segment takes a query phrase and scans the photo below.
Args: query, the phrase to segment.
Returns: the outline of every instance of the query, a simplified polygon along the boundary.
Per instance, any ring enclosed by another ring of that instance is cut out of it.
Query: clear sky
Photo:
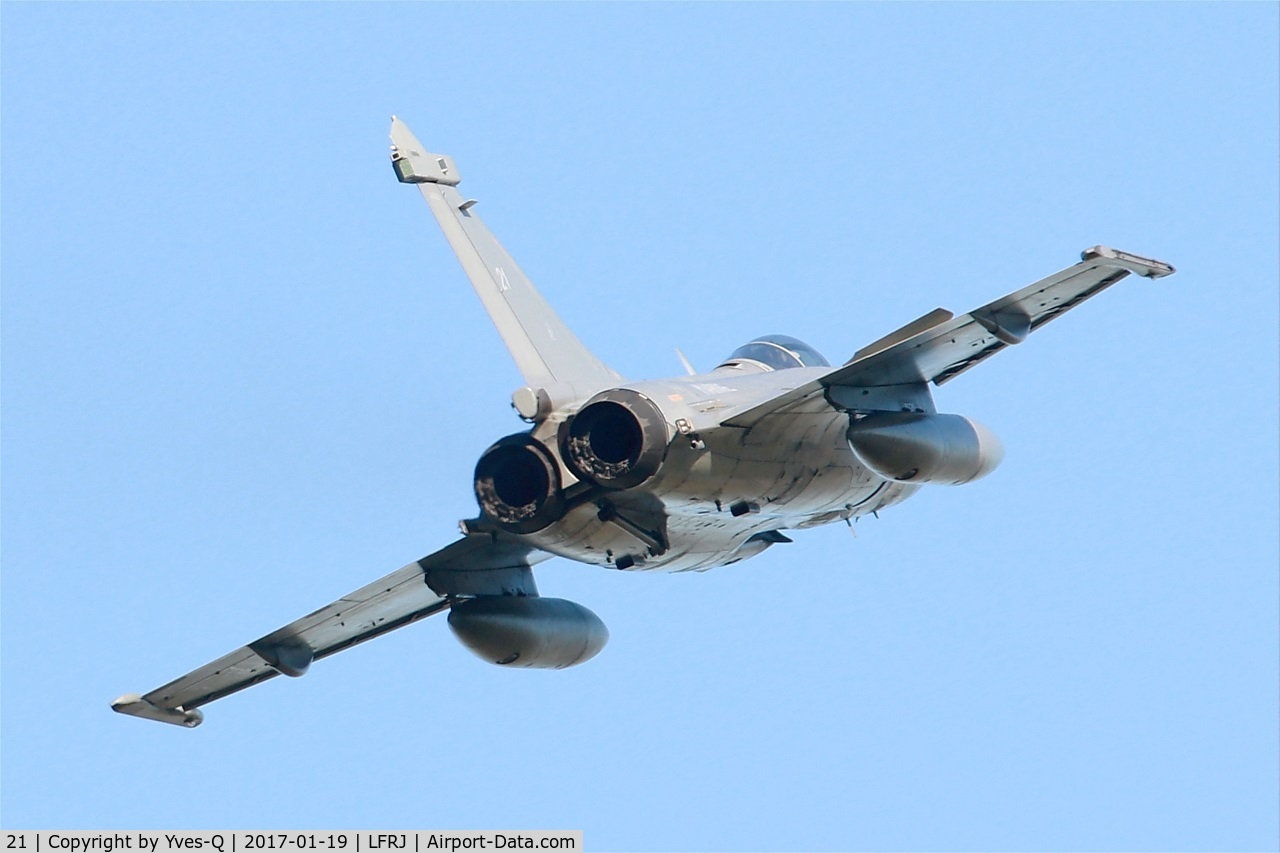
[[[576,828],[592,850],[1275,849],[1279,841],[1277,458],[1277,8],[1276,4],[676,5],[35,4],[3,3],[3,826],[11,828]],[[876,519],[810,531],[754,560],[699,575],[637,575],[554,561],[537,570],[543,593],[584,602],[610,625],[612,643],[591,663],[565,672],[506,671],[474,660],[437,617],[208,707],[206,724],[193,732],[111,714],[114,696],[150,689],[453,540],[456,519],[473,515],[471,467],[492,439],[521,429],[507,402],[520,379],[417,193],[394,180],[385,139],[392,112],[456,163],[488,222],[573,329],[609,363],[634,378],[680,374],[676,346],[704,370],[756,334],[791,333],[836,360],[939,305],[963,312],[1069,265],[1098,242],[1172,262],[1179,273],[1159,282],[1131,279],[937,392],[940,409],[977,417],[1004,438],[1008,458],[993,476],[969,487],[929,489]]]

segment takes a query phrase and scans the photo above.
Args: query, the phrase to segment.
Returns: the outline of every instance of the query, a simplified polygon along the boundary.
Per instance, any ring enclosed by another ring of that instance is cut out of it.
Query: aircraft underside
[[[628,570],[702,571],[757,555],[772,544],[791,541],[782,532],[851,519],[880,510],[909,496],[918,486],[886,480],[859,463],[846,442],[847,414],[833,412],[788,418],[774,429],[722,430],[692,440],[679,435],[671,442],[659,474],[650,482],[623,492],[592,494],[568,507],[563,518],[523,538],[540,549],[572,560]]]
[[[419,189],[524,378],[511,403],[529,428],[496,441],[479,457],[472,482],[480,515],[462,523],[464,537],[144,695],[126,694],[111,704],[117,712],[188,727],[201,723],[201,706],[278,675],[301,676],[314,661],[443,611],[456,637],[479,658],[506,667],[566,668],[589,660],[603,648],[609,635],[601,619],[581,604],[540,595],[531,567],[553,555],[620,570],[701,571],[748,558],[789,539],[786,532],[852,519],[900,502],[925,485],[962,485],[989,474],[1003,458],[1001,444],[989,430],[965,416],[937,412],[931,391],[1028,336],[1033,331],[1132,274],[1153,280],[1174,273],[1166,263],[1100,246],[1083,251],[1080,262],[961,316],[940,307],[856,351],[848,361],[834,367],[813,348],[785,335],[766,335],[741,346],[711,372],[662,380],[629,381],[601,361],[565,325],[474,211],[478,202],[457,192],[461,179],[452,158],[430,152],[393,116],[391,162],[398,180]]]

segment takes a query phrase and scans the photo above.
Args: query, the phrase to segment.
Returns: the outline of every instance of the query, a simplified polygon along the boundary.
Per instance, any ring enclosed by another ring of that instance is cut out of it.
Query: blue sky
[[[768,5],[3,4],[3,697],[1,820],[6,828],[583,828],[589,850],[1275,849],[1278,835],[1277,330],[1277,7],[1273,4]],[[392,112],[456,163],[488,222],[570,325],[609,363],[631,377],[680,374],[676,346],[702,369],[759,333],[792,333],[836,360],[938,305],[963,312],[1070,264],[1098,242],[1171,261],[1179,273],[1162,281],[1129,280],[937,392],[939,407],[986,422],[1007,444],[1004,466],[977,485],[930,489],[875,520],[805,532],[757,559],[697,576],[634,575],[554,561],[537,571],[542,592],[586,603],[609,624],[613,640],[595,661],[567,672],[510,672],[476,662],[436,618],[208,707],[204,727],[191,732],[112,715],[112,697],[149,689],[453,540],[456,519],[472,515],[471,466],[491,440],[520,428],[507,403],[520,380],[417,193],[396,183],[385,155]]]

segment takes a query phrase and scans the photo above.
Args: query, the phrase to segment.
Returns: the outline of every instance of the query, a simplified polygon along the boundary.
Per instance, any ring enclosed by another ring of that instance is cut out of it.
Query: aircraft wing
[[[1033,331],[1132,273],[1155,279],[1174,273],[1172,265],[1099,246],[1083,251],[1081,262],[957,318],[944,309],[937,309],[857,352],[850,362],[804,385],[729,415],[721,422],[724,426],[748,428],[770,414],[806,410],[816,404],[824,404],[827,390],[834,387],[870,388],[880,386],[908,386],[930,382],[941,385],[1008,346],[1020,343]]]
[[[449,608],[456,596],[487,594],[537,595],[530,566],[550,556],[507,536],[484,533],[473,534],[406,566],[145,695],[127,694],[111,703],[117,712],[188,727],[198,726],[204,718],[198,707],[281,674],[297,677],[305,673],[312,662]]]

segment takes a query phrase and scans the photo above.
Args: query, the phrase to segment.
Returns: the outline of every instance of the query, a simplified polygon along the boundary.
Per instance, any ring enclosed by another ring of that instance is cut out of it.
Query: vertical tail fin
[[[559,383],[577,385],[585,392],[616,383],[622,377],[599,360],[566,326],[474,211],[475,201],[466,199],[456,189],[461,179],[451,157],[429,153],[403,122],[393,116],[391,126],[392,162],[400,182],[417,184],[526,382],[533,388]]]

